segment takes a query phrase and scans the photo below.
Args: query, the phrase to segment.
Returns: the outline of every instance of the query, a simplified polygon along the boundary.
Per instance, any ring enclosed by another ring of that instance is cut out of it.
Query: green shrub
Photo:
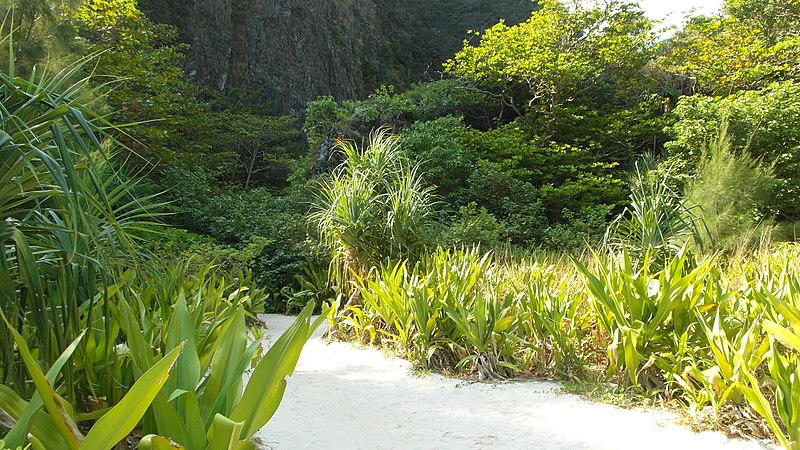
[[[696,175],[688,184],[686,190],[686,199],[697,208],[693,212],[703,220],[699,229],[707,248],[729,250],[744,246],[749,246],[760,243],[761,234],[765,232],[764,223],[774,198],[776,184],[771,167],[765,167],[745,151],[735,154],[723,128],[717,140],[708,145],[707,154],[701,156]]]
[[[427,181],[436,186],[436,193],[445,200],[450,208],[457,208],[466,204],[470,189],[468,182],[470,175],[474,169],[474,157],[464,146],[461,141],[461,137],[466,131],[465,125],[461,119],[450,116],[424,122],[417,122],[402,133],[401,142],[411,158],[418,161]]]
[[[497,379],[529,373],[546,376],[560,375],[573,379],[586,371],[587,348],[585,344],[590,322],[582,305],[582,298],[573,285],[574,273],[564,274],[559,266],[519,260],[504,263],[494,254],[480,252],[477,248],[451,251],[439,248],[410,268],[407,262],[387,262],[373,269],[369,276],[355,278],[363,301],[361,305],[347,305],[338,322],[339,331],[373,343],[380,343],[401,352],[423,367],[437,370],[466,372],[482,379]]]
[[[497,219],[505,228],[504,238],[517,245],[526,246],[532,245],[540,240],[547,221],[542,204],[539,199],[537,189],[527,182],[518,180],[508,172],[501,170],[499,165],[481,161],[470,177],[468,183],[470,187],[469,198],[480,207],[484,208]]]
[[[492,249],[500,246],[505,242],[503,238],[506,234],[506,227],[501,223],[483,207],[479,208],[474,202],[460,208],[458,217],[444,230],[442,240],[446,246],[465,247],[479,246],[485,249]]]
[[[602,241],[609,224],[609,218],[615,205],[601,205],[585,207],[576,212],[566,208],[562,212],[562,221],[548,226],[544,232],[542,240],[545,247],[565,251],[569,253],[578,254],[586,248],[596,248]]]
[[[713,97],[695,96],[682,98],[674,112],[678,119],[670,131],[675,140],[665,145],[680,173],[691,173],[700,161],[708,144],[718,140],[720,133],[719,123],[728,123],[725,133],[734,149],[743,149],[754,159],[774,168],[778,183],[776,194],[770,205],[771,213],[776,215],[779,219],[797,221],[800,216],[800,196],[798,192],[800,168],[800,131],[800,84],[793,82],[774,83],[761,91],[742,91],[728,97]]]
[[[388,257],[405,257],[417,255],[425,245],[426,236],[433,205],[429,187],[425,184],[417,167],[409,162],[397,138],[388,134],[385,128],[372,133],[370,141],[366,148],[360,149],[352,142],[341,143],[339,149],[344,155],[345,160],[330,177],[321,180],[309,216],[309,221],[316,230],[323,244],[331,251],[334,261],[347,273],[352,269],[357,274],[364,274],[371,265]]]
[[[218,246],[214,250],[213,260],[234,271],[245,267],[252,271],[255,282],[270,293],[273,300],[267,303],[270,310],[283,310],[287,297],[281,293],[286,286],[296,286],[295,277],[301,274],[310,252],[306,239],[306,228],[304,220],[305,208],[301,201],[302,190],[298,190],[294,195],[277,197],[264,187],[247,191],[224,193],[213,198],[200,210],[193,212],[198,228],[231,247]]]

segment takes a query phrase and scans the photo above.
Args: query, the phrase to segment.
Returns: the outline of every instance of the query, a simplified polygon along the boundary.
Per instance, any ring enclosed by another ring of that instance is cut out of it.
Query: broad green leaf
[[[243,314],[239,307],[223,327],[224,332],[222,335],[220,344],[212,358],[211,369],[200,403],[200,411],[205,423],[205,428],[209,427],[217,413],[228,413],[221,410],[226,401],[230,388],[233,384],[234,379],[241,379],[249,361],[242,361],[247,343],[247,339]]]
[[[69,447],[59,433],[52,433],[56,428],[56,424],[50,416],[46,414],[36,414],[29,427],[29,433],[33,436],[38,436],[38,438],[49,450],[66,449]],[[4,411],[13,419],[18,419],[24,414],[28,405],[17,393],[7,386],[0,385],[0,410]]]
[[[207,434],[208,442],[207,450],[236,450],[237,444],[241,441],[240,437],[244,426],[244,422],[235,422],[217,413]]]
[[[176,396],[171,402],[175,405],[176,412],[182,419],[188,431],[190,441],[180,443],[191,449],[201,448],[205,441],[205,427],[200,415],[197,397],[195,393],[200,379],[200,363],[195,342],[194,332],[195,328],[189,314],[184,294],[181,292],[173,307],[173,315],[167,327],[166,347],[167,351],[181,345],[184,349],[176,361],[170,380],[167,382],[168,390],[187,392],[189,394]]]
[[[6,319],[4,314],[0,310],[0,315],[11,333],[36,388],[37,392],[39,392],[45,407],[53,419],[56,430],[63,438],[69,448],[74,450],[78,448],[83,438],[75,423],[69,415],[62,401],[49,383],[40,367],[31,354],[24,339]]]
[[[793,332],[788,329],[781,326],[774,322],[767,320],[763,321],[763,328],[776,337],[787,346],[794,349],[796,351],[800,352],[800,334]]]
[[[312,324],[311,317],[315,305],[312,300],[304,309],[295,321],[267,352],[265,356],[255,369],[249,380],[241,401],[230,415],[230,419],[235,422],[244,422],[242,437],[248,439],[264,426],[278,408],[287,384],[286,378],[293,372],[303,347],[313,331],[325,320],[325,314],[320,315]]]
[[[42,400],[38,391],[36,391],[21,417],[17,421],[16,425],[11,429],[5,437],[7,445],[14,447],[15,446],[23,446],[30,429],[32,419],[42,405]],[[59,373],[64,365],[72,355],[77,348],[85,333],[84,331],[68,346],[47,372],[45,376],[50,385],[54,384]]]
[[[174,443],[169,439],[162,436],[150,435],[146,435],[140,441],[138,447],[139,450],[183,450],[184,447]]]
[[[166,382],[175,363],[184,345],[179,345],[141,376],[137,380],[128,393],[122,400],[100,419],[96,422],[81,445],[81,449],[91,450],[111,448],[131,432],[139,422],[153,400]]]

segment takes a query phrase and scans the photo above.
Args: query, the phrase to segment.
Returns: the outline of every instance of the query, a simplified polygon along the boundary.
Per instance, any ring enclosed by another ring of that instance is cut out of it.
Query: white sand
[[[763,449],[759,443],[728,439],[720,433],[694,433],[675,424],[673,414],[661,411],[626,410],[609,405],[589,402],[577,396],[559,393],[560,384],[534,381],[496,384],[471,383],[435,375],[414,376],[407,361],[386,357],[374,349],[355,348],[347,343],[324,343],[317,335],[306,345],[279,409],[268,425],[256,435],[262,448],[279,450],[306,449],[569,449],[667,449],[672,450],[709,449]],[[278,336],[293,319],[285,316],[265,315],[271,336]]]

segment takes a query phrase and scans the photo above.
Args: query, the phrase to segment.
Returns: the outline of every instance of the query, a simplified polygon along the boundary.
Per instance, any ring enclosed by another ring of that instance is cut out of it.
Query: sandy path
[[[728,439],[717,433],[696,434],[673,423],[674,417],[664,412],[626,410],[605,404],[591,403],[573,395],[558,393],[559,384],[537,381],[497,384],[469,383],[433,375],[413,376],[406,361],[386,357],[376,350],[356,348],[346,343],[325,343],[316,336],[305,347],[294,375],[290,380],[283,402],[275,416],[257,436],[263,448],[279,450],[334,449],[590,449],[667,449],[672,450],[709,449],[763,449],[759,443]],[[283,316],[265,315],[270,334],[277,336],[293,320]]]

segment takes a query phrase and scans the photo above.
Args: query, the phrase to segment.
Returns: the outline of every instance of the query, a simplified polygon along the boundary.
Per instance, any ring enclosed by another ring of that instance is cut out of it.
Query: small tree
[[[661,264],[671,256],[677,255],[685,246],[693,241],[697,246],[702,244],[697,233],[695,216],[677,192],[670,188],[668,181],[670,177],[669,172],[663,173],[652,169],[653,164],[646,159],[636,164],[633,178],[631,184],[630,204],[609,226],[604,241],[604,246],[611,249],[622,249],[639,257],[639,263],[649,258],[651,264]]]
[[[775,190],[775,178],[771,167],[766,167],[745,151],[735,153],[727,136],[727,125],[722,125],[719,138],[710,144],[702,158],[695,177],[687,186],[686,197],[690,203],[697,206],[696,210],[705,225],[698,228],[704,236],[704,241],[712,248],[731,249],[737,246],[750,244],[752,239],[759,236],[763,230],[759,230],[766,217],[765,207],[769,204]]]
[[[444,66],[450,73],[490,89],[499,91],[504,103],[532,122],[544,115],[546,126],[544,132],[550,135],[549,129],[563,107],[577,96],[607,78],[622,77],[627,79],[648,61],[652,48],[653,36],[650,23],[636,6],[615,1],[585,5],[580,1],[564,2],[556,0],[541,0],[541,7],[526,22],[510,27],[501,22],[486,31],[477,46],[467,44]]]

